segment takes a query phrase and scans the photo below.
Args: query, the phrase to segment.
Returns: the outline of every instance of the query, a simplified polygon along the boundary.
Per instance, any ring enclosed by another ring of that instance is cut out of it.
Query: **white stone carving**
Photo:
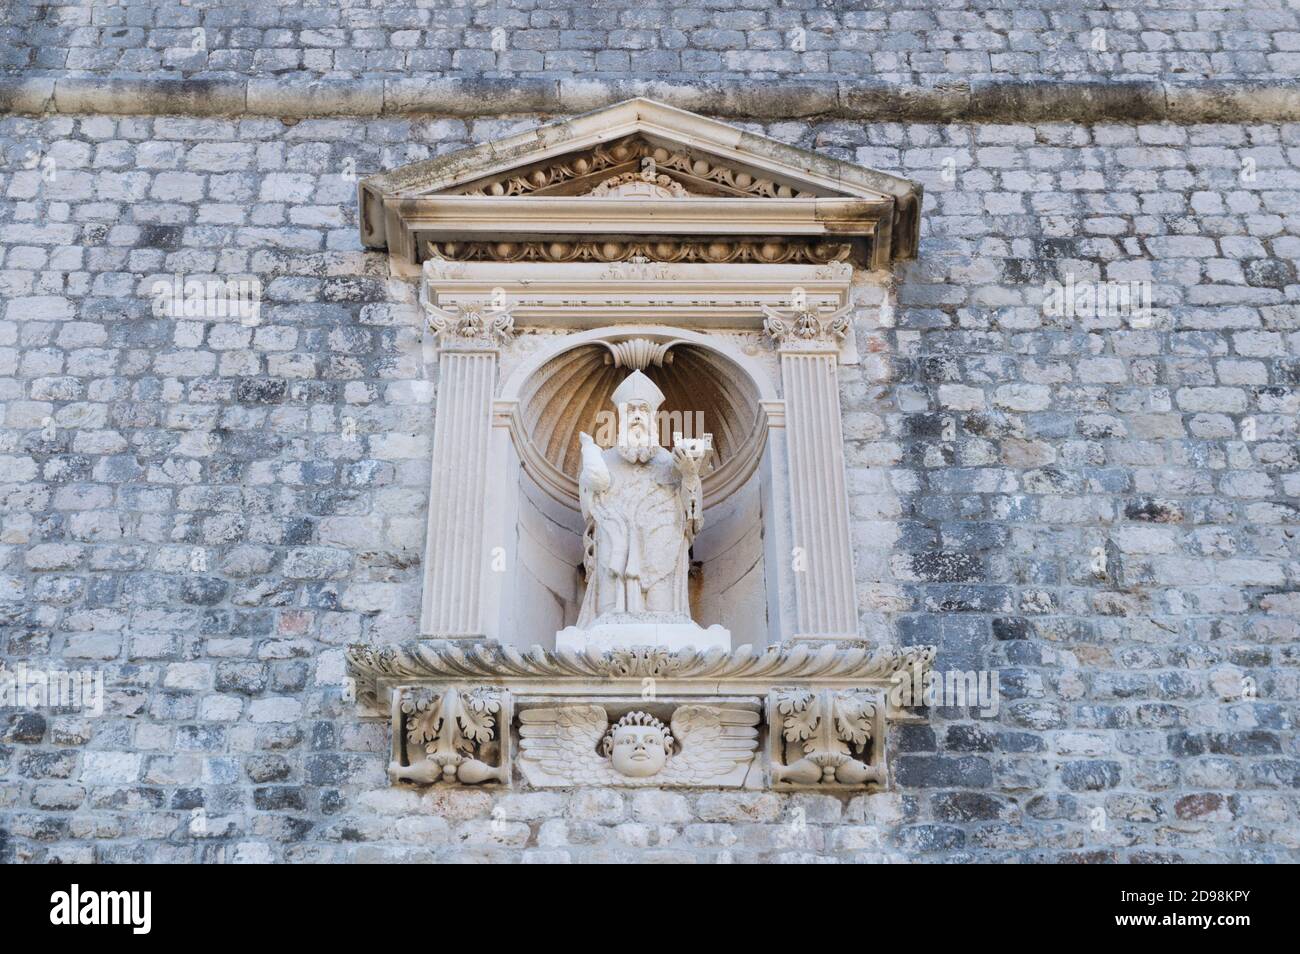
[[[667,175],[654,173],[649,171],[623,173],[606,180],[587,194],[593,197],[646,199],[663,198],[686,198],[691,194],[678,182]]]
[[[364,179],[359,187],[361,240],[369,248],[387,248],[395,262],[413,265],[429,247],[450,258],[612,261],[669,243],[675,260],[734,261],[832,261],[849,256],[873,268],[886,268],[894,260],[915,257],[918,240],[922,187],[902,178],[803,150],[707,118],[644,99],[633,100]],[[632,179],[601,189],[611,178]],[[689,199],[678,198],[679,189],[692,193]]]
[[[771,755],[771,778],[774,785],[858,787],[873,783],[882,785],[886,779],[883,758],[884,700],[877,694],[855,689],[776,689],[768,696],[769,747]]]
[[[430,329],[439,335],[439,379],[425,552],[425,583],[422,599],[421,630],[424,634],[449,637],[472,637],[484,635],[482,580],[486,572],[484,531],[488,501],[483,491],[490,471],[489,448],[499,345],[513,336],[513,317],[509,307],[493,308],[482,302],[455,302],[442,307],[429,300],[425,284],[419,295]]]
[[[787,310],[764,305],[762,309],[765,316],[764,331],[782,348],[830,348],[838,352],[838,341],[848,334],[852,326],[850,316],[854,306],[846,305],[837,309],[818,311],[807,307]]]
[[[631,255],[628,259],[609,263],[603,273],[604,277],[614,280],[626,280],[631,279],[640,280],[661,279],[669,277],[671,267],[668,263],[652,261],[644,255]]]
[[[392,712],[392,752],[388,772],[392,781],[422,784],[453,782],[464,784],[509,783],[509,727],[511,719],[511,700],[508,692],[495,688],[477,687],[464,690],[450,687],[440,691],[433,688],[408,688],[394,693]]]
[[[890,694],[902,680],[923,682],[934,660],[934,647],[874,649],[831,643],[805,643],[760,652],[747,645],[732,652],[637,647],[615,650],[549,651],[536,646],[524,653],[498,644],[423,641],[392,647],[350,646],[347,660],[363,704],[389,704],[394,729],[390,774],[394,781],[465,784],[508,783],[516,760],[529,785],[731,786],[793,788],[870,790],[888,783],[884,745],[886,722],[916,718],[891,703]],[[761,713],[765,711],[768,737],[763,776],[747,771],[755,754]],[[635,759],[619,745],[646,747],[657,739],[664,745],[663,765],[652,749]],[[521,755],[512,756],[512,711],[517,710]],[[655,697],[645,699],[646,680],[654,680]],[[622,719],[634,711],[649,715]]]
[[[801,567],[794,575],[797,637],[824,639],[851,639],[859,636],[856,592],[842,440],[826,440],[824,435],[842,433],[837,376],[838,343],[852,332],[852,303],[833,309],[818,309],[803,303],[789,310],[763,305],[765,331],[774,341],[780,356],[786,415],[786,433],[789,461],[797,461],[802,480],[791,480],[788,493],[792,547]]]
[[[884,735],[890,680],[906,668],[928,668],[933,649],[868,650],[860,640],[836,376],[838,363],[854,364],[852,261],[878,269],[915,254],[921,193],[914,183],[799,150],[647,100],[637,100],[368,179],[361,185],[361,233],[367,246],[388,248],[392,275],[422,278],[419,298],[440,348],[421,631],[438,639],[391,649],[352,648],[348,656],[363,699],[392,703],[394,781],[510,784],[515,702],[521,711],[522,771],[532,785],[755,785],[760,698],[766,699],[769,743],[763,777],[777,787],[852,788],[885,784]],[[655,424],[663,387],[672,414],[707,414],[710,427],[673,423],[671,448]],[[619,438],[611,448],[595,446],[593,415],[609,401],[619,413]],[[716,620],[769,648],[732,650],[729,629],[694,622],[698,618]],[[521,648],[556,631],[554,651]]]
[[[517,328],[580,329],[617,325],[658,323],[699,330],[748,330],[761,333],[765,316],[763,306],[785,310],[791,306],[791,289],[802,288],[804,305],[819,314],[837,310],[850,303],[852,270],[848,264],[824,265],[760,263],[671,263],[655,253],[655,258],[642,254],[625,261],[589,261],[554,263],[534,261],[449,261],[444,258],[428,258],[421,267],[423,298],[442,309],[451,310],[454,305],[481,306],[503,292]]]
[[[701,471],[712,452],[711,435],[686,440],[677,435],[672,453],[660,446],[655,414],[665,397],[646,375],[634,370],[610,396],[619,414],[617,445],[603,450],[586,433],[582,433],[582,467],[579,478],[579,496],[585,527],[583,548],[587,587],[576,624],[557,633],[557,647],[659,645],[668,647],[711,646],[730,649],[730,633],[718,624],[704,629],[691,620],[688,593],[689,549],[704,520]]]
[[[441,686],[454,681],[471,687],[489,679],[521,693],[571,695],[626,692],[641,693],[643,678],[655,678],[660,691],[718,693],[721,686],[738,693],[768,692],[772,686],[890,687],[894,679],[930,671],[936,653],[932,646],[870,648],[860,644],[803,643],[761,650],[745,644],[729,652],[719,649],[672,650],[646,646],[607,650],[590,647],[552,651],[536,645],[524,650],[496,643],[467,644],[446,640],[421,640],[397,646],[377,647],[360,643],[347,647],[348,668],[357,682],[358,698],[376,700],[394,686],[424,681]]]
[[[644,710],[626,713],[611,726],[606,709],[598,704],[526,709],[520,713],[520,770],[529,783],[538,787],[587,785],[608,786],[685,786],[736,787],[743,784],[757,747],[759,714],[751,709],[700,705],[678,705],[671,717],[671,728]]]
[[[644,371],[648,366],[662,367],[666,364],[671,364],[673,360],[670,350],[674,345],[683,343],[681,339],[658,342],[645,338],[632,338],[627,340],[602,342],[609,353],[607,359],[615,368],[626,367],[636,371]]]
[[[455,303],[445,310],[424,299],[421,303],[426,313],[429,329],[439,335],[443,346],[477,345],[493,347],[512,338],[514,333],[514,319],[509,307],[491,308],[482,303]]]

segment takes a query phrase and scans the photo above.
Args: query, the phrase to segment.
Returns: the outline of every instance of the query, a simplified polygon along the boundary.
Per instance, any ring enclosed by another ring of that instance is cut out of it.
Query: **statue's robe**
[[[670,452],[659,447],[645,464],[626,461],[615,447],[601,452],[593,446],[590,451],[599,453],[609,477],[608,488],[600,489],[604,479],[597,466],[584,465],[579,482],[586,531],[584,539],[587,588],[577,622],[578,627],[635,620],[668,623],[690,623],[688,588],[689,548],[699,525],[698,516],[702,508],[699,489],[684,490]]]

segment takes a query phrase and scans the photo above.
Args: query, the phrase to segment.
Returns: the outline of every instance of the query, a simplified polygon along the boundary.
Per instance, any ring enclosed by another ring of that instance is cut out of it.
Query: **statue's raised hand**
[[[700,438],[688,439],[682,438],[680,434],[675,434],[672,454],[675,466],[684,473],[698,474],[703,464],[712,452],[712,443],[711,434],[707,434]]]

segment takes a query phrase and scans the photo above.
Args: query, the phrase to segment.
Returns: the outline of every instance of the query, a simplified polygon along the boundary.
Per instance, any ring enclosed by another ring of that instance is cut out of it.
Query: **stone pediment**
[[[741,262],[819,264],[844,260],[875,268],[916,255],[922,187],[908,180],[805,150],[651,100],[636,99],[499,140],[367,178],[359,184],[361,236],[366,247],[387,249],[399,264],[417,264],[427,259],[554,262],[595,261]]]

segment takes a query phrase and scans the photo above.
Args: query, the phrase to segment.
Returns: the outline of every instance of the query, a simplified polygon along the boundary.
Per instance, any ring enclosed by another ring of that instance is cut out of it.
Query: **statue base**
[[[648,622],[596,623],[587,629],[571,626],[556,632],[556,650],[561,651],[581,651],[591,648],[603,651],[641,647],[663,648],[675,651],[685,649],[705,650],[720,649],[729,653],[732,647],[730,631],[718,624],[704,628],[693,622],[675,623],[657,623]]]

